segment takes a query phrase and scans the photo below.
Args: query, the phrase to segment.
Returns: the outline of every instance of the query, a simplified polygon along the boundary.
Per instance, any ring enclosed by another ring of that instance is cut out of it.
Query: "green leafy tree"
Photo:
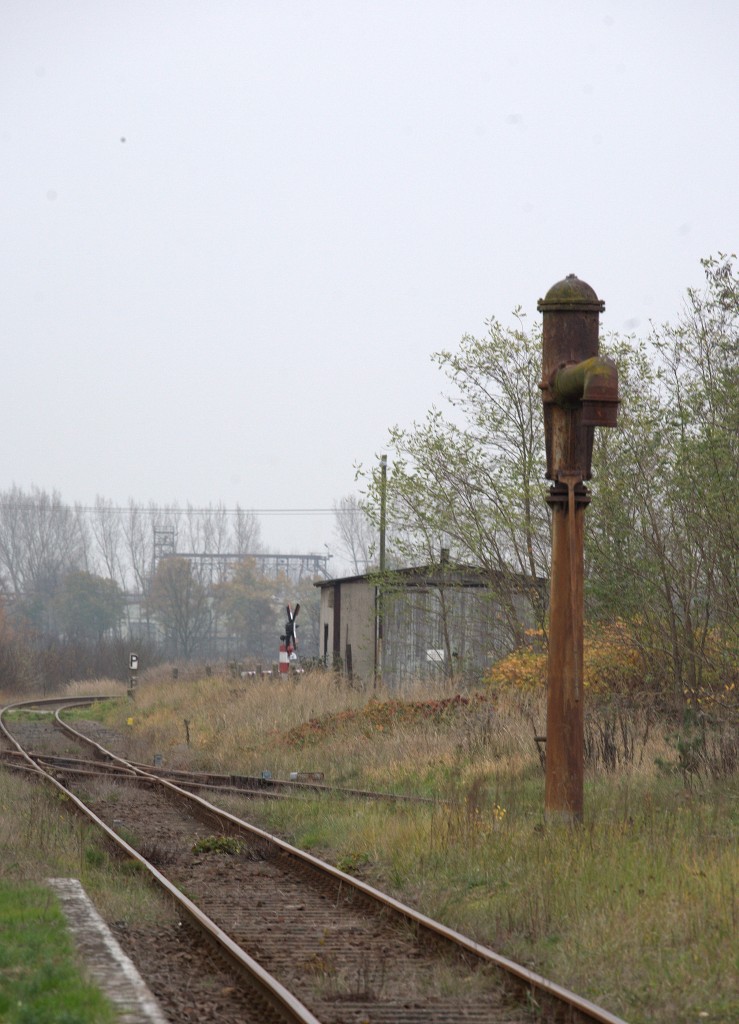
[[[254,559],[247,558],[236,566],[230,578],[214,588],[215,602],[219,617],[224,621],[228,630],[241,646],[245,655],[270,662],[275,660],[281,631],[281,620],[276,597],[276,582],[259,572]]]
[[[733,256],[704,259],[705,287],[688,290],[684,308],[674,322],[655,327],[644,342],[612,335],[601,346],[617,361],[622,399],[619,430],[595,432],[592,491],[595,496],[586,517],[586,596],[589,620],[624,618],[641,651],[646,684],[692,700],[705,685],[730,686],[739,674],[739,518],[739,281]],[[439,565],[439,550],[448,548],[451,560],[481,567],[503,612],[512,644],[521,639],[526,627],[521,580],[537,612],[538,625],[545,626],[549,568],[549,534],[540,389],[541,343],[539,328],[527,331],[520,316],[514,329],[491,320],[485,338],[464,337],[457,353],[442,352],[433,357],[453,385],[449,410],[432,409],[422,424],[390,430],[390,475],[387,486],[388,564]],[[365,472],[366,504],[377,525],[381,500],[380,475]]]
[[[53,616],[59,630],[67,639],[100,642],[106,635],[114,637],[118,634],[124,611],[124,595],[116,582],[84,571],[67,573],[62,579],[53,599],[52,606]]]
[[[737,666],[738,551],[737,510],[739,500],[739,288],[731,257],[703,260],[707,283],[703,291],[689,289],[684,311],[675,323],[654,328],[647,344],[611,339],[611,353],[617,360],[623,400],[620,431],[597,431],[594,452],[594,501],[588,514],[587,548],[588,592],[592,613],[607,618],[618,615],[629,619],[642,652],[648,679],[661,688],[692,696],[708,683],[726,681]]]
[[[521,642],[530,625],[533,606],[537,625],[544,626],[548,569],[548,515],[545,501],[543,422],[540,387],[541,343],[539,329],[525,330],[523,314],[516,310],[517,327],[510,328],[493,319],[483,340],[465,335],[457,352],[442,351],[433,357],[453,386],[448,415],[432,408],[425,421],[408,430],[395,427],[389,432],[390,471],[387,488],[388,564],[439,565],[441,549],[449,549],[451,560],[480,567],[502,616],[511,643]],[[367,506],[378,525],[381,498],[379,473],[367,476]]]

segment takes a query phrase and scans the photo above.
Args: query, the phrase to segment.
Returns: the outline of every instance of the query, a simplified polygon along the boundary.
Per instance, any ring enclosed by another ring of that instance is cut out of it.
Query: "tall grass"
[[[64,1021],[86,1024],[106,1024],[118,1019],[116,1012],[94,986],[84,980],[55,896],[43,883],[50,877],[78,877],[105,919],[158,927],[174,917],[170,903],[142,881],[140,873],[129,873],[126,865],[113,858],[93,826],[69,812],[68,801],[36,781],[0,769],[0,970],[0,1020],[9,1024],[54,1024]]]
[[[135,700],[116,703],[102,713],[126,738],[127,752],[144,759],[160,752],[172,767],[201,766],[214,770],[285,773],[297,770],[323,770],[332,783],[411,788],[414,792],[436,791],[449,777],[459,781],[481,771],[502,781],[540,773],[541,761],[535,738],[547,731],[544,692],[503,691],[486,701],[474,701],[450,714],[407,716],[381,712],[392,695],[375,690],[361,691],[344,686],[333,674],[320,673],[242,681],[223,677],[198,678],[184,684],[160,673],[148,678],[137,689]],[[585,735],[592,775],[624,765],[632,771],[653,772],[656,760],[668,764],[676,755],[662,730],[651,721],[649,708],[609,709],[589,713]],[[436,686],[418,684],[402,692],[402,702],[440,704],[453,694]]]
[[[79,877],[103,916],[109,919],[132,919],[155,922],[170,913],[168,902],[160,899],[153,888],[141,885],[140,876],[131,874],[111,853],[92,824],[69,812],[68,801],[51,789],[22,776],[0,769],[0,884],[37,884],[49,877]]]
[[[163,674],[142,679],[134,701],[122,700],[100,710],[130,756],[146,761],[161,753],[165,764],[253,774],[269,769],[276,778],[295,770],[323,770],[328,783],[435,797],[435,803],[395,804],[310,796],[279,802],[232,800],[233,809],[395,894],[423,910],[587,996],[633,1022],[739,1021],[737,949],[739,945],[739,789],[735,772],[718,778],[697,768],[687,779],[685,760],[672,723],[661,719],[650,706],[588,699],[585,822],[577,828],[547,825],[543,812],[544,776],[535,737],[545,733],[545,706],[542,692],[501,691],[489,699],[447,703],[453,694],[417,687],[401,696],[353,690],[326,674],[244,681],[217,677],[173,681]]]

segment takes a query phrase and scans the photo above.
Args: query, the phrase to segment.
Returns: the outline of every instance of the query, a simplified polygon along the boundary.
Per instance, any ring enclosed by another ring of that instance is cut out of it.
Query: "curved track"
[[[282,1020],[390,1024],[443,1024],[460,1019],[488,1024],[547,1019],[623,1024],[616,1016],[346,874],[144,768],[125,761],[62,722],[58,711],[96,699],[22,702],[0,711],[0,725],[30,770],[45,774],[129,856],[134,858],[177,900],[191,921],[204,930],[243,975],[248,977]],[[78,742],[93,746],[97,764],[115,768],[115,777],[76,766],[42,768],[43,755],[30,756],[5,728],[2,718],[7,709],[56,706],[55,724]],[[212,856],[217,851],[231,850],[231,857]]]

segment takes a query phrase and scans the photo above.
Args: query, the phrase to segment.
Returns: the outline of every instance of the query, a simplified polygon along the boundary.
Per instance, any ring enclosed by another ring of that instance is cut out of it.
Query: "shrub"
[[[584,641],[584,687],[592,692],[627,694],[643,691],[647,676],[642,656],[634,641],[629,626],[620,621],[606,625],[600,624],[587,629]],[[531,634],[531,641],[492,666],[484,680],[486,685],[497,688],[512,687],[529,690],[545,686],[546,680],[547,653],[537,641],[541,638],[541,633]]]

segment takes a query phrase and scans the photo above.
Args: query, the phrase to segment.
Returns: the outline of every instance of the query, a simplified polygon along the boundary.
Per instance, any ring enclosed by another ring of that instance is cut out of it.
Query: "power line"
[[[5,502],[0,499],[0,509],[10,509],[20,511],[42,511],[52,513],[101,513],[105,514],[138,513],[149,515],[177,516],[186,515],[224,515],[231,516],[248,515],[261,516],[280,515],[291,516],[314,515],[353,515],[362,510],[356,509],[330,508],[243,508],[239,507],[231,509],[217,506],[208,507],[148,506],[139,505],[117,506],[102,505],[98,506],[61,504],[45,505],[22,503]]]

